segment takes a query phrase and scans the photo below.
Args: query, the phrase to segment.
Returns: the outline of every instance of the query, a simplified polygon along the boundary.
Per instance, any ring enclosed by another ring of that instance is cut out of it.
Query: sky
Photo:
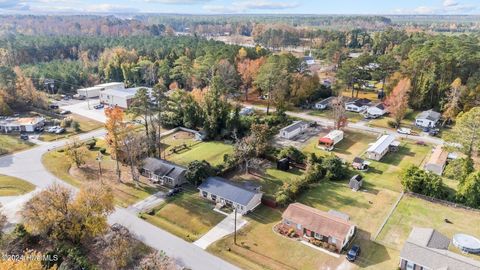
[[[194,14],[240,14],[244,13],[255,14],[335,14],[480,14],[480,0],[0,0],[0,13],[30,13],[34,14],[47,13],[171,13]]]

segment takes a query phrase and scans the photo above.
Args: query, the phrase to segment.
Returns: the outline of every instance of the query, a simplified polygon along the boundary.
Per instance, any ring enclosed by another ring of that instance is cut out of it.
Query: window
[[[211,197],[212,200],[216,200],[217,198],[217,196],[212,194]]]
[[[208,194],[206,191],[202,191],[202,196],[206,198]]]
[[[413,262],[407,261],[406,268],[408,270],[414,270],[415,267],[413,266],[415,266]]]
[[[322,235],[318,234],[320,233],[315,233],[314,238],[318,239],[322,239]]]
[[[337,239],[336,239],[332,237],[331,239],[331,243],[334,244],[338,243],[337,242]]]
[[[302,225],[301,224],[297,224],[297,229],[300,230],[302,229]]]

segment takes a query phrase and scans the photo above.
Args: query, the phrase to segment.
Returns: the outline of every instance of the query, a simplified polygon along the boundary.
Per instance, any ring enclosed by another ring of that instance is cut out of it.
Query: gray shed
[[[363,177],[361,175],[357,174],[358,175],[355,175],[351,178],[349,183],[349,187],[354,190],[357,191],[362,187],[363,183]]]

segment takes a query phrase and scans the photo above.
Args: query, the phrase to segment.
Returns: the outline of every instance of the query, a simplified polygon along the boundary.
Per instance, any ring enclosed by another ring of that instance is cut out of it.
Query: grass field
[[[236,174],[233,178],[234,180],[249,181],[253,181],[257,184],[260,184],[265,195],[274,195],[279,188],[286,182],[291,182],[298,179],[303,175],[304,171],[294,168],[293,168],[286,172],[286,171],[277,170],[276,168],[268,168],[263,172],[259,174]]]
[[[71,128],[70,127],[66,128],[66,132],[59,134],[44,132],[39,136],[39,139],[43,141],[52,141],[60,139],[67,137],[71,135],[88,132],[96,129],[104,127],[104,124],[100,122],[75,114],[70,114],[72,115],[67,116],[73,119],[73,121],[77,121],[80,125],[80,131],[76,132]]]
[[[229,236],[221,240],[214,243],[208,247],[208,251],[235,264],[244,269],[270,269],[274,270],[293,269],[336,269],[342,262],[343,257],[336,258],[306,246],[294,240],[288,239],[273,232],[272,227],[281,220],[281,211],[262,206],[247,216],[249,223],[237,233],[237,246],[233,242],[233,236]]]
[[[225,218],[225,216],[217,212],[213,211],[214,205],[213,203],[203,199],[199,196],[198,192],[193,190],[183,192],[179,195],[158,206],[154,210],[155,214],[151,215],[144,213],[141,217],[154,225],[164,229],[186,240],[192,242],[196,240]]]
[[[364,236],[368,238],[376,231],[398,197],[399,193],[388,190],[369,188],[364,191],[355,192],[350,189],[347,182],[340,182],[322,181],[312,187],[299,197],[297,201],[302,203],[324,211],[335,210],[348,214],[352,222],[358,226],[363,231],[369,235]]]
[[[188,132],[176,132],[171,134],[162,139],[162,143],[166,152],[167,160],[182,165],[186,166],[191,162],[195,160],[206,160],[212,165],[218,165],[223,163],[223,158],[225,154],[233,154],[233,145],[226,144],[222,142],[213,141],[203,142],[195,141],[193,137]],[[170,151],[175,147],[184,144],[188,147],[175,153]]]
[[[28,182],[18,178],[10,176],[0,174],[0,196],[16,196],[20,195],[25,194],[35,189],[34,185]]]
[[[115,204],[126,207],[145,198],[158,191],[157,188],[150,184],[147,179],[142,177],[138,187],[133,183],[128,167],[121,165],[122,177],[122,182],[118,182],[115,173],[115,161],[107,154],[103,156],[101,164],[102,168],[102,176],[99,180],[99,173],[98,162],[95,160],[101,147],[105,147],[105,142],[98,139],[96,148],[88,153],[86,165],[81,168],[74,168],[63,152],[51,151],[45,154],[42,158],[42,162],[47,169],[53,174],[59,178],[75,186],[79,187],[85,183],[100,183],[100,181],[108,185],[112,188],[114,194]]]
[[[317,148],[318,141],[318,137],[314,137],[309,140],[307,144],[302,150],[303,152],[310,153],[315,153],[321,155],[332,153],[345,160],[351,162],[353,158],[362,154],[368,147],[368,143],[373,143],[376,139],[376,137],[368,134],[357,132],[346,131],[344,135],[344,139],[337,144],[332,152],[328,152],[321,149]]]
[[[1,134],[0,137],[0,155],[3,155],[13,153],[19,151],[28,149],[34,146],[34,144],[27,141],[21,140],[18,135],[7,135]]]
[[[410,196],[405,196],[401,201],[381,232],[378,237],[378,240],[388,246],[397,247],[401,247],[407,238],[410,232],[413,227],[427,227],[434,228],[443,234],[451,238],[455,233],[466,233],[480,238],[480,213],[442,205],[430,202]],[[448,219],[452,224],[447,223],[444,219]],[[480,256],[475,257],[480,260]]]
[[[404,127],[411,128],[417,131],[421,130],[415,126],[414,123],[416,115],[421,112],[409,109],[405,117],[401,122],[401,126]],[[384,128],[389,129],[393,129],[388,124],[389,121],[394,121],[393,118],[392,118],[387,115],[388,116],[384,116],[377,119],[372,119],[369,123],[369,125],[376,127]]]

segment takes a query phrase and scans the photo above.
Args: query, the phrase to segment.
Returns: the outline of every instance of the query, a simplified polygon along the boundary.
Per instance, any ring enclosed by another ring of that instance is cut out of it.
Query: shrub
[[[86,140],[85,144],[89,150],[92,150],[96,145],[96,139],[92,139],[87,141]]]
[[[395,121],[389,120],[388,119],[387,124],[390,128],[397,128],[397,123]]]
[[[70,126],[75,132],[79,132],[80,130],[80,124],[76,121],[72,121]]]
[[[73,120],[71,118],[67,117],[68,118],[64,118],[61,122],[60,125],[62,128],[66,128],[71,126]]]
[[[99,151],[101,154],[106,154],[107,149],[105,148],[100,148]]]
[[[296,163],[300,163],[300,164],[304,162],[306,157],[304,153],[299,150],[295,147],[291,146],[288,147],[283,149],[278,153],[277,157],[278,159],[282,159],[287,157],[291,159],[292,161]]]

